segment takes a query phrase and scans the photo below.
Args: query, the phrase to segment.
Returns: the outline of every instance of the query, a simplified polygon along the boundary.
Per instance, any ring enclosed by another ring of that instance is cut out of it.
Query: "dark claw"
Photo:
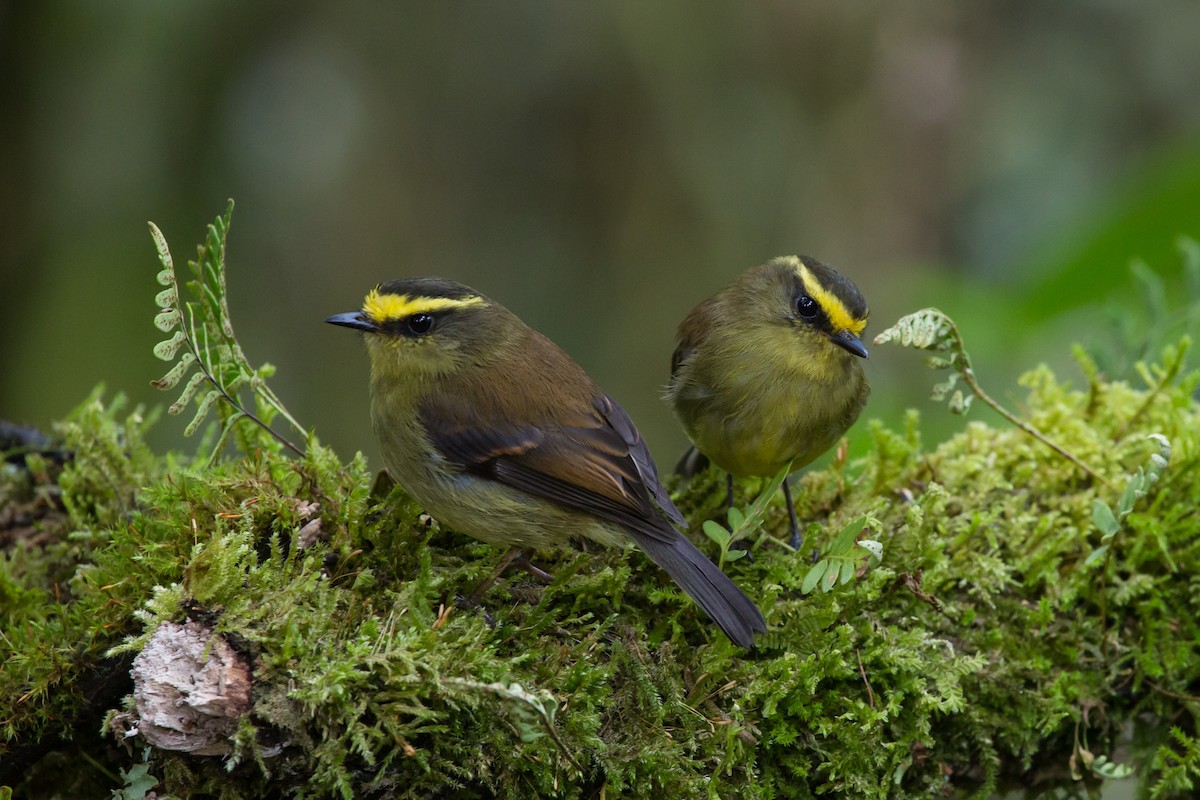
[[[465,597],[460,594],[455,594],[455,606],[467,610],[478,610],[482,615],[487,625],[493,629],[497,627],[497,623],[488,610],[480,602],[473,594],[471,597]]]
[[[788,542],[789,545],[794,551],[799,552],[803,542],[803,538],[796,527],[792,527]]]

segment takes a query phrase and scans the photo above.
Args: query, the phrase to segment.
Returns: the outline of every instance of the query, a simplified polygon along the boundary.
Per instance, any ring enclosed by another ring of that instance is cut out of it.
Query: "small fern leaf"
[[[927,308],[901,318],[892,326],[875,337],[874,344],[881,344],[898,341],[902,346],[928,350],[945,350],[950,348],[954,341],[954,330],[952,320],[942,312],[933,308]]]
[[[198,284],[198,293],[208,307],[208,312],[211,321],[220,320],[222,316],[220,302],[210,284],[206,281],[203,281]],[[222,330],[222,334],[224,334],[225,326],[221,326]]]
[[[830,562],[826,559],[822,559],[811,567],[802,582],[801,587],[801,593],[806,594],[811,593],[825,575],[830,566]]]
[[[152,222],[148,222],[152,238],[160,261],[165,268],[157,274],[159,283],[165,286],[174,282],[174,264],[165,237],[157,226]]]
[[[866,515],[861,515],[848,523],[842,528],[828,547],[826,551],[828,555],[839,557],[846,557],[853,551],[859,536],[868,525],[871,519]]]
[[[161,390],[168,390],[174,388],[196,361],[195,356],[190,352],[185,352],[178,363],[161,378],[151,381],[151,385],[155,388]]]
[[[176,402],[171,405],[168,409],[168,414],[173,415],[179,415],[187,406],[195,395],[200,386],[207,378],[206,374],[201,371],[193,374],[184,388]]]
[[[204,395],[197,407],[196,413],[184,430],[184,436],[189,437],[194,433],[203,422],[214,404],[221,396],[220,390],[213,389]]]
[[[938,356],[926,356],[925,361],[926,365],[932,369],[944,369],[952,367],[954,362],[953,356],[950,358],[945,358]]]
[[[933,386],[931,392],[931,397],[935,402],[939,402],[945,399],[948,394],[952,391],[959,377],[958,373],[951,373],[944,381]]]
[[[154,319],[154,325],[160,330],[164,332],[169,332],[178,326],[182,320],[181,312],[176,308],[168,308],[158,313]]]
[[[706,520],[702,526],[702,530],[709,539],[722,548],[726,545],[730,537],[730,533],[725,528],[715,521],[711,520]]]
[[[965,415],[969,410],[973,396],[964,394],[961,390],[956,390],[949,400],[948,407],[951,412],[958,415]]]
[[[821,588],[823,593],[827,593],[831,591],[838,581],[840,571],[846,564],[837,564],[831,563],[830,568],[827,570],[820,583]]]
[[[1103,561],[1109,549],[1108,544],[1103,544],[1091,552],[1084,562],[1084,567],[1092,567]]]
[[[1155,477],[1152,479],[1157,480],[1158,474],[1165,469],[1169,462],[1171,456],[1172,448],[1169,439],[1161,434],[1151,434],[1147,437],[1155,442],[1158,446],[1157,452],[1151,455],[1150,460],[1151,464],[1150,473]]]
[[[155,297],[155,303],[161,308],[165,310],[175,307],[178,302],[178,294],[174,285],[172,285],[160,292]]]
[[[1118,508],[1118,513],[1122,518],[1131,511],[1139,496],[1141,487],[1140,482],[1135,474],[1134,478],[1129,481],[1126,486],[1119,501]]]
[[[1100,499],[1093,500],[1092,515],[1093,524],[1099,529],[1105,539],[1109,538],[1119,531],[1120,525],[1109,505]]]
[[[170,361],[174,359],[178,351],[186,340],[185,334],[179,329],[170,339],[164,340],[155,345],[153,349],[153,354],[162,361]]]
[[[728,510],[727,515],[731,528],[735,530],[741,528],[745,520],[745,516],[739,508],[735,507],[730,507]]]

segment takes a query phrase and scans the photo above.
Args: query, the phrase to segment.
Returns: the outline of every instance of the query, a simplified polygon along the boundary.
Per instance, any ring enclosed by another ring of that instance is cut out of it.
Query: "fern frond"
[[[183,284],[192,299],[183,300],[179,275],[163,233],[152,221],[148,225],[162,268],[157,275],[157,282],[164,287],[154,298],[160,310],[154,317],[155,327],[171,336],[153,347],[155,357],[175,364],[161,377],[150,383],[162,391],[174,389],[183,381],[183,388],[167,413],[178,416],[195,401],[195,413],[183,432],[190,437],[205,421],[214,408],[218,408],[222,426],[210,456],[216,458],[240,421],[247,420],[259,431],[255,436],[244,431],[234,439],[244,453],[260,447],[285,447],[302,456],[303,450],[269,426],[274,416],[281,416],[308,440],[308,431],[296,421],[265,382],[275,371],[269,363],[256,368],[250,364],[235,336],[228,307],[225,274],[226,243],[233,206],[233,201],[208,227],[204,243],[197,248],[197,258],[187,264],[191,278]],[[252,396],[253,410],[241,399],[242,390],[248,387]]]
[[[984,391],[974,373],[969,355],[957,326],[949,316],[934,308],[927,308],[901,318],[892,326],[875,337],[874,344],[896,342],[902,346],[937,352],[949,352],[948,356],[929,356],[925,362],[933,369],[954,369],[947,379],[933,387],[931,398],[939,402],[948,398],[949,411],[956,414],[965,414],[969,409],[972,397],[978,398],[1006,419],[1074,464],[1102,485],[1113,488],[1109,481],[1080,459],[1050,439],[1031,424],[1019,418]],[[954,388],[960,378],[970,393]]]

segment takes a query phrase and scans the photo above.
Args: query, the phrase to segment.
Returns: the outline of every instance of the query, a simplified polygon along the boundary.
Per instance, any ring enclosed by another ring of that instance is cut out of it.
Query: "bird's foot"
[[[471,596],[464,596],[456,593],[454,605],[465,610],[478,610],[482,615],[487,625],[493,629],[498,626],[495,619],[488,610],[473,593]]]
[[[511,562],[508,567],[514,567],[525,571],[541,584],[548,584],[552,582],[553,576],[548,572],[533,564],[531,560],[532,550],[527,549],[520,552]]]

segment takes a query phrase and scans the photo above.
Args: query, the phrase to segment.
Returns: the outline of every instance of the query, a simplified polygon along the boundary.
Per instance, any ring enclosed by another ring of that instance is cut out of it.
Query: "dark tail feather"
[[[653,562],[661,568],[685,591],[734,643],[746,649],[753,649],[755,633],[767,631],[764,616],[752,601],[711,561],[688,540],[673,530],[671,537],[657,537],[633,531],[634,540]]]
[[[675,473],[680,476],[686,478],[694,477],[708,467],[710,460],[693,446],[689,446],[685,451],[675,466]]]

